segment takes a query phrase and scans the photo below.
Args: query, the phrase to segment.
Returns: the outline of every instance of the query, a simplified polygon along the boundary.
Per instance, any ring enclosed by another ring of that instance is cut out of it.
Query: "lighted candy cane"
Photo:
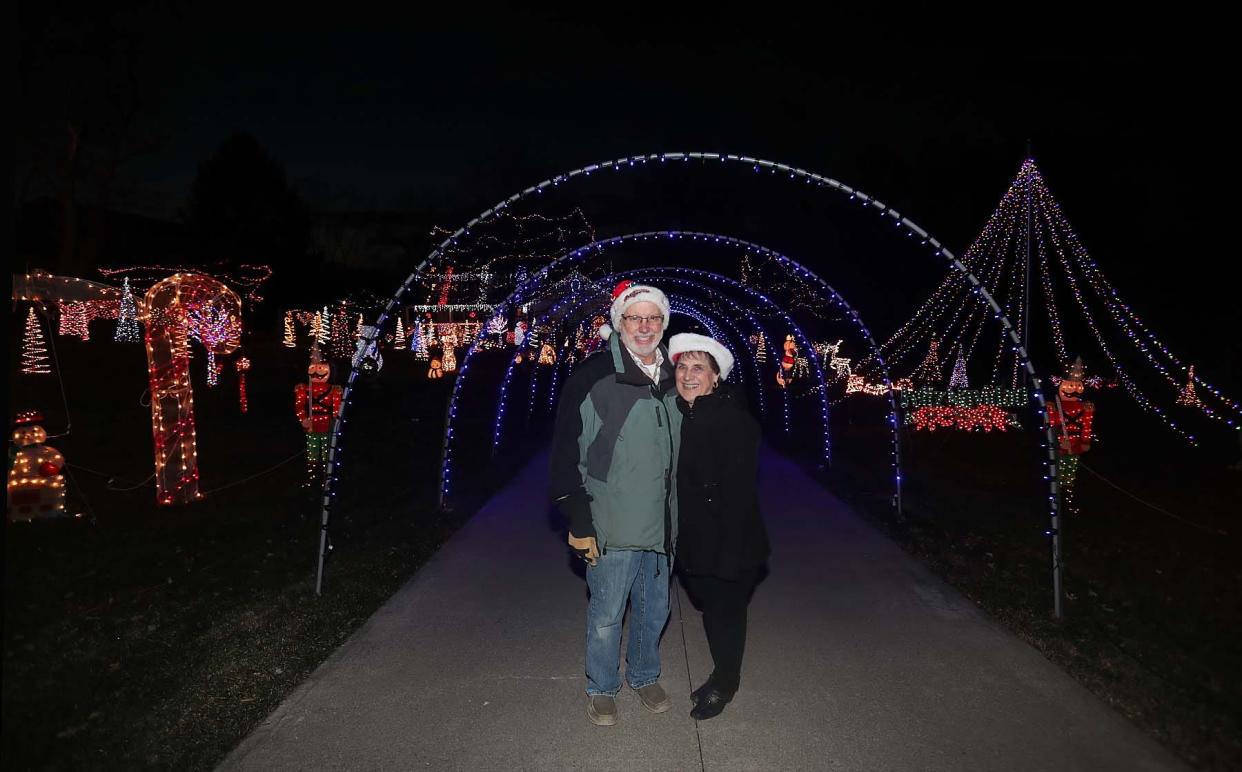
[[[161,504],[187,503],[199,500],[194,411],[189,369],[189,347],[184,343],[190,334],[196,334],[212,356],[227,354],[235,350],[241,329],[241,305],[239,296],[218,280],[201,275],[178,273],[152,286],[144,298],[145,338],[148,359],[155,458],[157,502]],[[232,321],[221,326],[231,329],[221,337],[196,325],[194,319],[223,318]]]

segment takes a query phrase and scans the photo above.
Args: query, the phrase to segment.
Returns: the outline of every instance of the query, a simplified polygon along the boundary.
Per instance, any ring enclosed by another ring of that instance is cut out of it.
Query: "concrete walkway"
[[[766,452],[761,473],[762,490],[780,494],[781,509],[767,513],[774,551],[770,574],[754,595],[742,689],[722,717],[697,724],[688,717],[689,693],[712,668],[699,616],[679,585],[662,647],[665,685],[676,705],[664,715],[648,714],[628,689],[619,697],[620,721],[616,727],[593,727],[585,717],[583,662],[586,587],[549,515],[544,496],[546,457],[539,458],[465,526],[434,558],[223,762],[222,769],[719,770],[1159,770],[1184,768],[1176,759],[1024,643],[985,618],[976,608],[863,522],[785,459]]]

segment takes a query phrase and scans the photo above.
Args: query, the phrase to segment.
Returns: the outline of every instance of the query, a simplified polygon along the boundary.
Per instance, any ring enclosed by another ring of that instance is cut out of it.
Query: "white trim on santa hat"
[[[712,338],[694,333],[680,333],[670,337],[668,344],[669,358],[675,365],[680,354],[690,351],[701,351],[711,354],[720,369],[721,380],[726,380],[733,367],[735,360],[733,355],[724,345]]]
[[[627,280],[618,284],[613,292],[613,300],[610,311],[611,322],[614,329],[619,329],[621,325],[621,317],[629,306],[639,302],[651,302],[661,309],[666,327],[670,313],[670,304],[665,294],[660,290],[652,286],[632,283]]]

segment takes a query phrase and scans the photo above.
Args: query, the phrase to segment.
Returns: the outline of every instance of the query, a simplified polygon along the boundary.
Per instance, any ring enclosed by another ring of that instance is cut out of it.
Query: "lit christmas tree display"
[[[1204,405],[1199,398],[1194,386],[1195,379],[1194,372],[1194,367],[1192,364],[1189,369],[1187,382],[1180,393],[1175,403],[1178,405],[1192,407],[1201,407]]]
[[[415,320],[411,325],[411,338],[410,347],[416,361],[428,361],[429,356],[426,325]]]
[[[395,334],[393,343],[396,348],[400,349],[405,347],[406,341],[405,331],[402,319],[398,317],[396,324]]]
[[[1108,380],[1096,376],[1088,386],[1119,386],[1140,407],[1192,444],[1198,444],[1186,417],[1171,410],[1172,403],[1195,408],[1197,413],[1237,429],[1242,407],[1204,379],[1164,344],[1107,280],[1100,266],[1088,253],[1031,159],[1026,160],[981,232],[959,262],[982,283],[976,286],[954,267],[938,287],[880,349],[894,377],[907,372],[918,387],[901,398],[929,407],[933,398],[943,399],[946,392],[927,388],[940,382],[941,372],[932,351],[916,366],[918,352],[940,341],[955,346],[961,360],[977,373],[991,372],[986,382],[1003,401],[992,403],[1000,407],[1029,404],[1022,357],[1010,336],[1010,329],[1043,372],[1035,374],[1040,381],[1056,383],[1055,373],[1070,369],[1069,349],[1093,349],[1113,374]],[[880,379],[868,369],[877,361],[873,355],[854,367],[871,381]],[[952,383],[947,393],[978,391]],[[1002,312],[1009,324],[997,323]],[[985,289],[997,307],[984,296]]]
[[[41,325],[36,315],[33,306],[28,311],[21,355],[21,363],[20,368],[22,373],[31,375],[50,374],[51,372]]]
[[[920,366],[912,373],[912,378],[916,383],[931,384],[938,382],[941,378],[939,356],[939,341],[934,339],[930,343],[928,351]]]
[[[291,348],[296,347],[295,333],[293,315],[292,311],[286,311],[284,318],[284,324],[282,344],[286,347]]]
[[[141,336],[137,318],[136,304],[127,276],[123,282],[118,321],[114,338],[116,342],[134,343],[138,342]]]
[[[969,388],[969,384],[966,369],[966,364],[961,347],[959,345],[949,384],[949,389],[965,389]]]
[[[354,352],[355,344],[349,328],[348,311],[342,302],[337,308],[331,319],[330,341],[328,345],[328,350],[331,357],[338,360],[347,360],[351,358]]]

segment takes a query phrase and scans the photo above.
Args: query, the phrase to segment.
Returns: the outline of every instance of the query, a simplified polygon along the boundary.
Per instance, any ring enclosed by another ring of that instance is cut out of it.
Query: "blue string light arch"
[[[658,168],[668,166],[670,161],[686,164],[693,160],[723,167],[748,167],[755,173],[767,172],[840,194],[888,222],[962,274],[986,302],[1010,339],[1012,350],[1021,361],[1044,433],[1043,446],[1046,452],[1045,477],[1049,484],[1048,507],[1050,524],[1045,533],[1050,537],[1056,616],[1061,617],[1061,569],[1059,527],[1060,507],[1056,479],[1057,462],[1054,438],[1047,414],[1047,403],[1042,391],[1043,386],[1029,355],[1000,306],[974,273],[946,247],[910,219],[878,199],[832,178],[791,165],[745,155],[705,152],[665,152],[621,157],[577,168],[544,180],[510,196],[484,211],[448,236],[416,266],[384,308],[371,331],[358,341],[358,350],[363,351],[376,342],[386,321],[428,266],[478,224],[528,198],[600,171],[622,172],[634,168]],[[348,425],[348,414],[360,368],[354,363],[346,380],[341,408],[333,422],[321,507],[321,529],[317,558],[316,593],[321,594],[329,518],[343,452],[342,438]]]
[[[714,299],[727,303],[731,308],[747,317],[755,330],[764,328],[751,312],[728,295],[716,292],[705,281],[712,281],[739,291],[784,320],[807,353],[820,385],[816,390],[821,399],[821,421],[824,439],[823,451],[825,462],[830,460],[829,426],[826,381],[817,353],[799,324],[772,300],[761,293],[728,277],[701,270],[673,267],[655,267],[619,272],[603,277],[605,284],[627,278],[653,282],[665,288],[680,286],[703,291]],[[511,357],[502,382],[492,437],[494,453],[500,442],[510,380],[512,376],[515,358]],[[450,492],[453,431],[446,426],[444,452],[442,458],[440,489],[441,505],[446,504]],[[572,293],[570,299],[558,301],[537,320],[535,324],[545,324],[576,298]],[[580,306],[592,301],[603,303],[608,293],[597,285],[586,299],[579,300],[566,315],[573,314]],[[900,480],[899,455],[894,451],[895,503],[900,504]],[[760,390],[759,400],[765,400],[762,389],[762,375],[752,357],[748,357],[755,371]],[[582,247],[561,260],[578,259],[592,250]],[[459,391],[456,383],[448,415],[456,416],[456,401]],[[785,428],[789,431],[788,399],[787,392],[782,392],[786,409]],[[622,236],[607,241],[613,244],[622,243]],[[514,300],[506,300],[502,307],[513,305]],[[745,337],[739,331],[738,335],[744,347]],[[459,376],[458,385],[464,380],[464,372]],[[677,278],[678,273],[694,279]]]

